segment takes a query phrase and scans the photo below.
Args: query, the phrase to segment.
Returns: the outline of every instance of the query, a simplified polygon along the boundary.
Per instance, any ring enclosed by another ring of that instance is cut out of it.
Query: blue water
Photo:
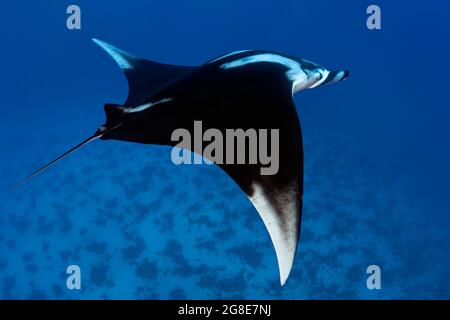
[[[382,30],[370,31],[366,27],[368,1],[266,1],[262,0],[198,1],[76,1],[82,12],[82,30],[68,31],[65,24],[67,1],[26,2],[8,0],[1,2],[1,98],[0,139],[1,161],[0,204],[0,298],[94,299],[113,298],[135,299],[157,298],[358,299],[450,298],[450,207],[449,198],[450,164],[448,80],[450,50],[448,21],[450,5],[441,1],[374,1],[382,10]],[[285,287],[280,287],[276,257],[268,235],[255,209],[229,178],[214,166],[175,166],[170,160],[170,148],[101,140],[88,145],[16,191],[8,190],[14,183],[92,133],[104,120],[103,103],[122,103],[127,95],[127,83],[117,65],[89,39],[97,37],[144,58],[174,64],[197,65],[211,58],[239,49],[270,49],[309,59],[331,69],[349,69],[352,76],[345,82],[298,93],[295,98],[302,125],[305,145],[305,192],[301,240],[293,270]],[[381,266],[382,290],[366,289],[366,267],[372,264]],[[66,289],[67,265],[80,265],[82,290]]]

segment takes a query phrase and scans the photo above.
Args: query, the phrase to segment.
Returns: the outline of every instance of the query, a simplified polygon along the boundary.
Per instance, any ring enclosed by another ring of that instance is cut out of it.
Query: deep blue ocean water
[[[0,79],[1,97],[0,142],[1,157],[0,208],[0,298],[97,299],[111,298],[138,299],[200,298],[293,299],[389,299],[450,298],[450,206],[448,182],[450,178],[450,107],[448,103],[450,5],[442,1],[268,1],[264,0],[196,1],[75,1],[82,11],[82,30],[66,29],[66,1],[29,2],[2,0],[0,25],[2,70]],[[291,276],[284,287],[279,286],[278,266],[270,238],[256,211],[234,183],[216,166],[175,166],[170,160],[170,148],[113,141],[91,143],[14,192],[9,191],[14,183],[91,134],[104,120],[103,103],[122,103],[127,95],[127,82],[114,62],[89,39],[97,37],[146,59],[175,64],[198,65],[214,57],[239,49],[268,49],[306,58],[332,69],[349,69],[352,76],[345,82],[302,92],[294,96],[302,125],[305,155],[305,188],[301,239]],[[382,290],[366,289],[366,267],[372,264],[381,266]],[[382,11],[382,30],[366,29],[367,5],[378,4]],[[67,265],[80,265],[82,290],[66,289]]]

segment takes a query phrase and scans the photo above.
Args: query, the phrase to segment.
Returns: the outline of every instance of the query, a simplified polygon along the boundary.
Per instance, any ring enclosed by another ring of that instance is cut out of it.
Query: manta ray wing
[[[259,214],[270,236],[275,250],[278,262],[281,284],[284,285],[291,271],[294,260],[299,239],[302,207],[303,177],[303,155],[301,141],[292,139],[289,141],[279,142],[287,146],[290,142],[294,150],[288,157],[280,157],[280,170],[278,174],[271,176],[261,176],[258,171],[250,169],[244,165],[239,166],[219,165],[241,188],[245,193]]]
[[[129,108],[136,107],[145,99],[153,93],[159,90],[171,82],[176,80],[184,76],[197,69],[197,67],[172,65],[155,62],[139,58],[98,39],[93,39],[93,41],[109,54],[116,62],[123,71],[127,79],[129,90],[128,97],[124,105]]]
[[[240,87],[249,94],[240,107],[241,115],[248,114],[241,123],[241,128],[255,120],[254,128],[279,128],[279,168],[277,173],[273,175],[261,175],[261,165],[236,164],[232,165],[226,164],[219,165],[244,191],[264,222],[274,246],[279,266],[280,281],[283,286],[290,273],[294,260],[299,239],[302,205],[303,181],[303,148],[300,124],[291,92],[285,90],[286,84],[275,82],[271,85],[260,86],[255,78],[249,85],[239,83]],[[251,92],[256,92],[253,98]]]

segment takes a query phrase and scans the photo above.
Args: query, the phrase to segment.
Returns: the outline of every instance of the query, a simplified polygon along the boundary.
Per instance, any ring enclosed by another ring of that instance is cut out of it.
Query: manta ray
[[[217,164],[243,191],[256,209],[268,231],[273,244],[278,262],[281,285],[284,285],[291,271],[299,239],[302,208],[303,180],[303,147],[300,123],[292,95],[302,90],[340,81],[348,77],[349,71],[330,71],[319,65],[304,59],[266,50],[245,50],[232,52],[213,59],[199,66],[185,66],[160,63],[139,58],[98,39],[92,40],[108,53],[123,71],[128,81],[129,93],[124,104],[104,104],[106,122],[97,129],[94,134],[22,180],[16,186],[21,184],[43,171],[78,148],[94,140],[118,140],[149,144],[176,146],[171,137],[172,132],[180,127],[193,131],[193,121],[202,121],[203,128],[215,128],[222,131],[232,128],[247,129],[275,128],[279,130],[279,170],[274,175],[261,175],[262,164]]]

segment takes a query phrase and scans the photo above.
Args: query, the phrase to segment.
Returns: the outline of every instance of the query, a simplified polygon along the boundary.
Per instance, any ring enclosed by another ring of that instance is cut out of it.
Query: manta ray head
[[[221,69],[228,69],[241,68],[253,64],[275,65],[282,66],[281,70],[292,84],[292,92],[295,93],[302,90],[316,87],[325,84],[337,82],[346,79],[349,75],[349,71],[330,71],[320,65],[304,59],[268,51],[239,51],[214,60],[210,63],[219,62]]]
[[[293,78],[293,93],[306,89],[309,89],[317,87],[321,85],[333,83],[344,80],[349,76],[349,71],[343,70],[330,71],[323,67],[310,61],[303,59],[298,58],[294,60],[298,64],[296,68],[291,69]]]

